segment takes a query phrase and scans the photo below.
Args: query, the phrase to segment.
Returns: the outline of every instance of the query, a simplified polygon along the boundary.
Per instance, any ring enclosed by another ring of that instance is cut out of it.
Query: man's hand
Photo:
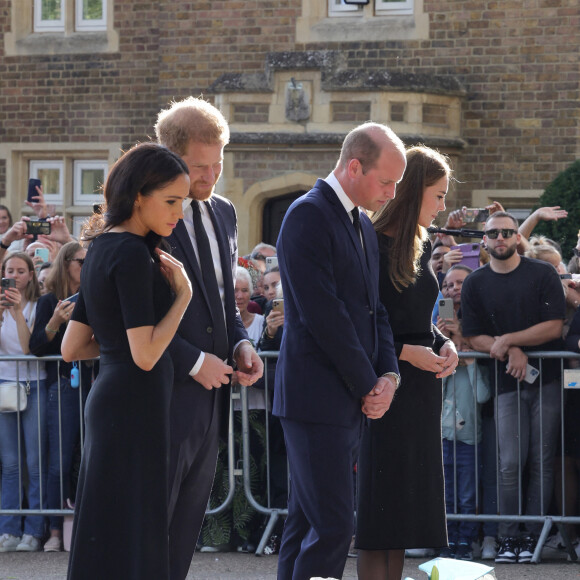
[[[512,346],[509,340],[509,334],[494,337],[494,342],[490,350],[490,357],[499,360],[505,361],[508,353],[509,348]]]
[[[511,347],[509,350],[507,367],[506,368],[506,373],[521,381],[525,378],[527,369],[528,357],[519,347]]]
[[[362,412],[370,419],[380,419],[390,407],[392,401],[396,390],[396,384],[394,379],[389,376],[378,378],[377,382],[371,391],[362,398]]]
[[[230,376],[233,372],[233,368],[225,363],[216,356],[210,353],[206,353],[203,362],[199,371],[193,378],[202,385],[205,389],[210,390],[213,388],[219,388],[224,384],[228,384],[230,381]]]
[[[262,377],[264,368],[263,362],[249,342],[242,342],[235,351],[234,356],[237,366],[237,380],[240,385],[245,386],[252,386],[256,381]]]

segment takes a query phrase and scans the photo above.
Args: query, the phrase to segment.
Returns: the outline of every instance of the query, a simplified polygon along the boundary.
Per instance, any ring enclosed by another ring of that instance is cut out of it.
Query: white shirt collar
[[[350,212],[354,209],[355,205],[352,201],[344,191],[340,183],[334,174],[334,172],[331,172],[324,181],[334,190],[338,198],[345,209],[351,218],[352,219]]]

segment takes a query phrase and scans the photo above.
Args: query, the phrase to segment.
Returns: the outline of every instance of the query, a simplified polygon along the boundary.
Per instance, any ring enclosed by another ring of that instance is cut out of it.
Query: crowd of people
[[[451,212],[441,233],[427,234],[444,205],[454,175],[446,156],[426,146],[407,147],[387,126],[367,122],[346,135],[335,169],[289,209],[276,247],[262,242],[241,258],[237,256],[236,219],[232,203],[214,193],[229,136],[228,124],[216,108],[193,97],[160,112],[155,129],[158,142],[133,147],[114,164],[104,188],[105,205],[91,217],[79,241],[71,236],[64,219],[45,203],[41,186],[28,204],[38,220],[50,223],[50,234],[29,234],[26,216],[14,223],[7,207],[0,205],[0,253],[3,283],[0,299],[0,355],[62,355],[63,360],[0,361],[0,381],[26,384],[26,410],[0,414],[1,509],[63,509],[69,500],[77,503],[68,578],[185,578],[195,549],[254,551],[267,523],[253,508],[237,484],[232,508],[203,521],[206,507],[219,505],[229,481],[228,449],[223,442],[228,427],[230,388],[247,390],[254,497],[289,511],[285,524],[275,528],[266,550],[279,554],[279,578],[299,580],[314,575],[340,578],[348,552],[358,554],[358,578],[401,578],[405,555],[417,553],[469,560],[479,557],[500,562],[530,562],[542,524],[446,519],[446,514],[518,515],[575,514],[580,460],[579,393],[563,390],[560,359],[528,357],[529,351],[580,351],[580,240],[567,266],[557,241],[532,234],[539,221],[566,219],[566,211],[558,207],[540,208],[521,224],[496,201],[487,208],[480,239],[458,240],[448,233],[472,223],[466,207]],[[63,550],[63,517],[0,515],[0,551]],[[580,557],[580,545],[574,526],[565,529]],[[259,352],[280,352],[267,363],[265,377]],[[113,530],[128,541],[114,545],[108,540]],[[560,548],[565,540],[558,533],[549,542]],[[234,418],[239,421],[241,404],[234,398]],[[489,358],[474,357],[472,350],[489,354]],[[241,458],[240,439],[233,450]]]

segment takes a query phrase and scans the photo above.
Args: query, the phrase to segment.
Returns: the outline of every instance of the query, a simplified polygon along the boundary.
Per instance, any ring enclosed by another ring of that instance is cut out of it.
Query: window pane
[[[81,195],[94,195],[100,193],[105,177],[103,169],[83,169],[81,179]]]
[[[54,20],[61,20],[61,0],[42,0],[41,9],[41,20],[45,20],[49,21]]]
[[[83,11],[82,20],[103,20],[103,2],[106,0],[83,0]]]
[[[46,169],[38,168],[38,179],[40,179],[42,183],[43,191],[44,195],[51,194],[60,194],[60,169]]]

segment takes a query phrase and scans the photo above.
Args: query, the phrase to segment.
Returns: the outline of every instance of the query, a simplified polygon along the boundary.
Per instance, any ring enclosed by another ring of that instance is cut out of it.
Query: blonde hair
[[[525,255],[527,257],[536,259],[547,262],[550,262],[550,257],[555,257],[560,263],[562,259],[560,252],[553,246],[548,238],[544,236],[532,236],[529,241],[530,247],[526,250]]]
[[[224,146],[229,142],[230,134],[228,124],[222,113],[210,103],[200,98],[189,97],[179,102],[171,102],[170,108],[160,112],[155,127],[155,131],[158,142],[179,155],[184,155],[190,142],[200,143],[206,145],[212,145],[219,144]]]

